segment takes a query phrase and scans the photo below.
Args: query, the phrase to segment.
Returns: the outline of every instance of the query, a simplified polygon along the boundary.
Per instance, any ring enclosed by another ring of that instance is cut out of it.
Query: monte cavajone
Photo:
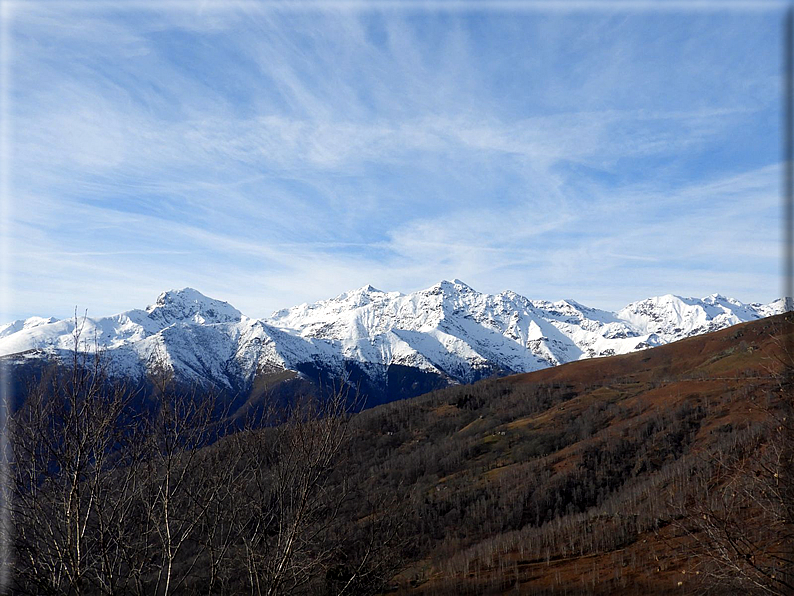
[[[432,376],[437,383],[467,383],[491,375],[532,371],[585,358],[627,353],[783,312],[783,302],[745,304],[716,294],[700,299],[666,295],[635,302],[614,313],[587,307],[571,300],[553,302],[530,300],[510,290],[494,295],[480,293],[456,279],[413,293],[385,292],[366,286],[331,299],[277,311],[267,319],[249,318],[227,303],[207,297],[192,288],[165,292],[144,310],[136,309],[106,317],[81,319],[80,351],[103,350],[114,374],[141,378],[157,362],[171,369],[179,380],[238,390],[251,384],[257,376],[289,370],[308,379],[322,371],[328,378],[349,376],[352,369],[373,388],[396,382],[392,371],[409,371]],[[72,349],[75,320],[34,317],[0,326],[0,354],[8,362],[19,364],[32,360],[62,359]]]

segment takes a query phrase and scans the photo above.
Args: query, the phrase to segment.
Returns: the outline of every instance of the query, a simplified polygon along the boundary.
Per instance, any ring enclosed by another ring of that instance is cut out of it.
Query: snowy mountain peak
[[[335,298],[337,300],[343,300],[347,298],[347,297],[365,294],[379,293],[383,293],[382,291],[376,288],[369,284],[367,284],[358,288],[344,292]]]
[[[572,299],[568,298],[554,304],[557,304],[562,306],[566,305],[574,308],[579,311],[586,312],[593,311],[594,309],[586,306]]]
[[[363,306],[370,303],[374,299],[385,296],[386,293],[368,284],[357,289],[342,293],[335,298],[329,301],[322,301],[315,304],[317,305],[304,305],[314,309],[315,306],[324,304],[328,302],[341,303],[349,307],[354,307]],[[273,315],[277,316],[278,312]]]
[[[191,288],[164,292],[147,308],[84,321],[83,337],[108,350],[118,370],[144,372],[154,357],[163,357],[185,380],[216,382],[228,387],[239,387],[252,382],[258,371],[293,370],[313,377],[320,368],[342,377],[352,362],[372,383],[385,389],[392,373],[410,369],[433,375],[445,382],[468,382],[497,373],[525,372],[584,358],[628,353],[782,312],[783,302],[747,304],[716,294],[701,299],[680,297],[669,294],[632,303],[616,313],[588,307],[574,300],[532,300],[509,290],[496,295],[479,293],[457,278],[410,294],[380,291],[369,284],[330,299],[277,311],[267,320],[250,319],[225,302],[212,299]],[[73,344],[74,321],[32,318],[0,326],[0,355],[39,353],[54,355],[67,352]]]
[[[753,303],[751,306],[755,308],[763,317],[785,312],[792,309],[791,308],[790,300],[787,305],[786,299],[780,298],[766,305],[758,303]]]
[[[741,302],[733,298],[727,297],[718,293],[714,293],[702,299],[704,303],[715,305],[722,305],[730,307],[733,306],[742,306]]]
[[[14,321],[15,322],[0,325],[0,338],[11,335],[20,331],[32,329],[36,327],[53,323],[57,320],[53,317],[47,318],[36,316],[34,316],[27,319]]]
[[[774,303],[765,306],[761,305],[744,304],[737,300],[718,294],[712,294],[702,299],[681,297],[669,294],[662,296],[654,297],[632,303],[616,313],[618,317],[629,322],[642,333],[656,334],[666,342],[719,329],[742,322],[768,316],[779,312]]]
[[[146,311],[151,319],[166,325],[182,322],[192,322],[202,324],[209,324],[239,322],[243,314],[226,302],[210,298],[191,288],[185,288],[180,290],[171,290],[161,293],[154,304],[147,307]]]
[[[357,290],[357,292],[364,293],[382,293],[384,292],[380,290],[375,288],[372,285],[368,284],[364,286],[363,286]]]
[[[462,281],[456,278],[451,281],[445,280],[440,281],[423,292],[427,294],[478,294],[475,290]]]

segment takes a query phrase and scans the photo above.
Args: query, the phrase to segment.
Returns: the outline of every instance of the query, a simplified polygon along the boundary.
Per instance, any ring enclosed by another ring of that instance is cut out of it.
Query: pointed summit
[[[179,322],[194,322],[202,324],[209,324],[241,321],[242,313],[226,302],[210,298],[190,287],[179,290],[171,290],[161,293],[154,304],[147,307],[146,311],[151,319],[166,324],[171,324]]]
[[[773,314],[782,310],[782,302],[749,305],[727,298],[681,298],[669,294],[632,303],[616,314],[590,308],[574,300],[551,302],[531,301],[513,291],[494,295],[479,293],[457,278],[405,295],[398,292],[383,293],[369,284],[334,298],[278,311],[268,320],[249,319],[227,303],[207,297],[191,287],[163,292],[147,310],[135,309],[107,317],[85,319],[84,335],[106,350],[117,369],[138,379],[152,363],[152,355],[162,350],[180,379],[238,389],[253,381],[259,370],[315,371],[342,377],[354,362],[364,382],[375,388],[389,382],[389,367],[415,369],[439,382],[469,382],[495,374],[525,372],[584,358],[628,353]],[[34,318],[0,326],[0,354],[58,358],[73,347],[73,322]]]
[[[470,291],[474,291],[473,288],[461,280],[457,278],[456,278],[451,281],[452,285],[459,289],[462,289]]]
[[[367,284],[359,288],[342,293],[332,300],[340,302],[351,301],[358,305],[361,305],[369,303],[371,294],[383,294],[383,292],[368,284]]]
[[[382,291],[376,288],[369,284],[368,284],[354,291],[354,293],[368,294],[375,293],[383,293]]]
[[[714,304],[734,304],[738,305],[741,304],[738,300],[728,297],[718,293],[713,293],[706,297],[701,299],[703,303]]]
[[[474,293],[476,291],[464,282],[456,278],[451,281],[443,280],[437,283],[423,292],[431,294],[451,292],[454,293]]]

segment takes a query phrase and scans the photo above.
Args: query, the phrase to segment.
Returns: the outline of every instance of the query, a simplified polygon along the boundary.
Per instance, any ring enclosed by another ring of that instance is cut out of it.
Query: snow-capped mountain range
[[[354,365],[374,387],[389,383],[389,369],[415,370],[447,383],[470,382],[495,373],[527,372],[583,358],[627,353],[783,312],[782,299],[769,304],[747,304],[716,294],[700,299],[666,295],[635,302],[614,313],[587,307],[571,300],[553,302],[530,300],[509,290],[496,295],[480,293],[456,279],[410,294],[385,292],[366,286],[331,299],[277,311],[268,319],[249,318],[227,303],[209,298],[190,288],[165,292],[144,310],[135,309],[107,317],[81,319],[80,350],[104,349],[116,374],[139,377],[156,361],[167,364],[181,380],[238,389],[251,384],[258,375],[290,370],[310,376],[319,370],[340,377]],[[13,362],[62,356],[74,347],[75,320],[34,317],[0,326],[0,355]]]

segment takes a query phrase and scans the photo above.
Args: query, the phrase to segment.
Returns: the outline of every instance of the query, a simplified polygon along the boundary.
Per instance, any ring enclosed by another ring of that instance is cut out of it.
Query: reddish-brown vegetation
[[[790,401],[792,320],[780,315],[631,355],[581,361],[529,374],[452,387],[348,416],[341,406],[287,419],[287,425],[235,434],[199,450],[202,454],[146,452],[96,478],[135,478],[141,488],[128,496],[134,513],[142,494],[153,494],[152,516],[130,515],[115,521],[125,536],[139,536],[145,553],[134,581],[119,576],[117,584],[142,593],[161,584],[157,570],[166,559],[179,583],[176,592],[203,593],[212,579],[215,593],[376,593],[387,580],[388,591],[400,594],[572,594],[791,593],[794,502]],[[163,506],[162,471],[190,462],[193,493],[173,493],[175,503],[184,498],[201,516],[178,545],[157,540]],[[55,593],[74,591],[73,586],[30,575],[35,569],[19,569],[22,587],[44,582]],[[313,445],[326,428],[333,449],[315,448],[319,468],[295,446]],[[300,549],[283,554],[284,527],[295,529]],[[97,576],[92,562],[83,560],[83,577]],[[96,585],[85,579],[78,591],[94,594]],[[300,494],[301,478],[319,478]],[[37,473],[58,480],[57,473],[44,466]],[[103,485],[101,497],[111,499],[113,486]],[[285,559],[290,566],[289,579],[281,573]],[[141,462],[157,463],[152,474]]]
[[[770,434],[770,425],[785,409],[789,396],[785,381],[786,346],[792,327],[781,317],[773,317],[643,352],[622,356],[589,360],[449,391],[460,407],[477,400],[488,413],[463,419],[435,396],[421,398],[429,421],[445,415],[460,422],[456,434],[479,438],[479,447],[456,470],[437,481],[447,491],[492,493],[495,500],[529,499],[549,489],[555,498],[541,500],[542,511],[523,516],[511,529],[501,532],[481,519],[460,519],[460,525],[472,525],[472,531],[454,541],[448,539],[402,577],[401,594],[508,593],[676,594],[703,591],[730,594],[765,588],[742,580],[740,570],[728,570],[711,555],[714,547],[705,536],[703,524],[691,524],[690,516],[704,515],[702,504],[728,483],[747,483],[747,470],[739,469],[736,458],[764,458],[770,438],[782,443],[781,433]],[[764,509],[770,505],[745,485],[745,502],[732,510],[735,534],[744,526],[757,528],[770,520]],[[522,394],[537,395],[548,390],[552,396],[545,406],[529,413],[521,412]],[[790,529],[777,528],[765,537],[759,532],[760,544],[791,535]],[[522,483],[532,486],[531,496],[517,488]],[[735,462],[720,469],[716,460]],[[788,593],[784,584],[770,593]],[[719,512],[712,511],[708,523],[715,521]],[[765,472],[753,469],[753,478]]]

